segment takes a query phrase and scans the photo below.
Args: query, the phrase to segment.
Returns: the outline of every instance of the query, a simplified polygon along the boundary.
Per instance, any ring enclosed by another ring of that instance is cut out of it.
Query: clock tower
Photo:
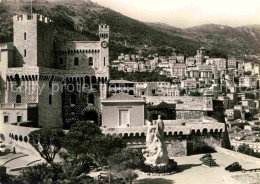
[[[109,64],[109,26],[105,24],[99,26],[99,33],[101,48],[101,58],[100,62],[101,60],[101,65],[100,65],[102,70],[106,68],[108,68]]]

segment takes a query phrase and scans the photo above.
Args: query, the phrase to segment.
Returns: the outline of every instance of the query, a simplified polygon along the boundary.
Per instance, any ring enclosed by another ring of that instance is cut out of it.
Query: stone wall
[[[177,110],[176,113],[176,119],[198,119],[204,116],[206,116],[206,112],[202,111],[198,111],[186,110]]]
[[[100,57],[100,52],[86,52],[82,53],[78,53],[66,54],[62,54],[58,56],[56,64],[57,68],[61,69],[72,70],[83,70],[86,72],[94,73],[94,71],[101,68]],[[79,65],[74,65],[74,59],[77,57],[79,60]],[[93,65],[91,65],[89,64],[90,56],[93,60]],[[63,59],[63,63],[61,65],[60,61],[61,57]]]
[[[1,127],[3,123],[4,125],[4,117],[7,116],[8,116],[8,120],[7,124],[13,123],[17,122],[17,116],[21,116],[21,121],[27,121],[28,119],[28,109],[27,105],[20,106],[16,106],[13,104],[5,104],[7,105],[11,105],[11,108],[6,108],[2,106],[5,106],[0,104],[0,125]],[[18,103],[17,105],[19,105]]]
[[[147,102],[147,103],[152,102],[156,104],[161,102],[163,101],[167,103],[176,103],[178,101],[182,101],[184,105],[185,104],[195,105],[200,107],[202,106],[203,108],[203,97],[201,96],[196,97],[188,96],[147,96],[145,97]],[[192,104],[189,103],[192,102]]]
[[[260,159],[255,157],[254,157],[244,154],[234,151],[219,147],[215,147],[215,150],[220,153],[222,153],[235,158],[238,158],[247,162],[258,163],[260,163]]]
[[[38,99],[39,97],[38,104],[38,117],[39,115],[38,121],[39,119],[38,125],[42,127],[59,127],[59,128],[63,127],[62,114],[62,99],[61,90],[57,90],[57,89],[61,89],[61,83],[56,81],[52,81],[52,85],[56,87],[52,89],[53,88],[49,86],[49,81],[39,81],[39,86],[41,90],[39,90],[39,94]],[[51,96],[51,104],[49,103],[49,99]]]
[[[167,148],[169,157],[175,157],[186,156],[187,154],[187,144],[186,140],[179,140],[174,139],[170,140],[167,144]]]
[[[54,29],[53,25],[51,23],[47,23],[42,21],[38,21],[37,28],[37,57],[38,61],[37,62],[37,66],[41,67],[45,67],[52,68],[54,67],[54,34],[53,36]]]
[[[41,158],[38,152],[33,148],[29,142],[29,138],[28,135],[31,131],[38,130],[38,128],[24,127],[6,124],[1,124],[0,134],[1,132],[4,136],[5,142],[10,143],[11,143],[13,147],[15,147],[16,152],[22,152],[26,154],[30,154],[31,157],[40,158]],[[17,140],[15,139],[17,136]]]
[[[23,16],[23,21],[20,17],[18,21],[18,16],[14,16],[13,25],[13,33],[14,43],[16,50],[16,61],[15,63],[17,67],[22,67],[24,63],[25,64],[28,64],[32,66],[37,66],[37,16],[30,20],[27,20],[27,16]],[[26,41],[24,38],[24,33],[26,33]],[[24,54],[24,53],[26,49],[26,58]]]
[[[21,102],[22,104],[33,103],[38,103],[38,92],[39,86],[38,81],[31,81],[27,80],[29,81],[21,81],[21,83],[18,87],[16,81],[8,81],[8,99],[8,103],[16,103],[16,99],[17,95],[20,95],[21,97]],[[19,76],[20,78],[22,77],[20,76]]]

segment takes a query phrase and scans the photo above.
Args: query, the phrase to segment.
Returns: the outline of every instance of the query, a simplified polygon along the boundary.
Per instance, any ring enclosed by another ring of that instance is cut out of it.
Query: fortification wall
[[[192,102],[193,103],[189,105],[196,104],[202,104],[203,107],[203,97],[201,96],[197,97],[187,96],[146,96],[146,99],[147,103],[152,102],[157,103],[163,101],[167,103],[167,102],[172,103],[177,103],[175,102],[180,101],[184,103],[188,103]]]
[[[22,152],[26,154],[28,154],[32,157],[41,158],[38,152],[33,148],[29,142],[29,138],[28,135],[31,131],[38,130],[38,128],[34,128],[17,126],[8,124],[1,124],[1,128],[0,132],[4,135],[5,141],[7,143],[11,143],[12,147],[15,147],[16,152]]]
[[[238,158],[247,162],[258,163],[260,163],[260,159],[255,157],[254,157],[244,154],[230,150],[223,148],[217,146],[216,148],[215,146],[215,149],[216,151],[227,155],[235,158]]]
[[[74,53],[74,51],[79,52],[92,52],[92,49],[98,51],[100,51],[101,47],[100,41],[60,41],[56,42],[56,50],[59,51],[63,51],[65,53],[66,50],[66,53]]]

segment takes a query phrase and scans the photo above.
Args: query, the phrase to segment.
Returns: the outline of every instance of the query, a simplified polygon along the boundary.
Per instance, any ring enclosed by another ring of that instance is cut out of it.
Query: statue
[[[160,114],[154,126],[152,123],[149,125],[148,126],[146,140],[146,144],[147,148],[144,150],[143,151],[144,157],[146,158],[146,162],[144,163],[155,166],[157,165],[161,166],[166,165],[169,163],[168,151],[167,150],[166,143],[164,139],[164,123],[161,119],[161,118]]]

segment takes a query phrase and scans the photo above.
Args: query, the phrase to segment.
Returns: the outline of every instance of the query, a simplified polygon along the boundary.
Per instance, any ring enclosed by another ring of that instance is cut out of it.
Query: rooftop
[[[136,82],[130,81],[129,81],[121,79],[122,80],[110,80],[110,85],[111,83],[114,84],[112,83],[117,84],[115,83],[124,84],[133,84]]]
[[[107,99],[102,100],[101,103],[110,102],[140,102],[145,103],[145,100],[142,98],[138,98],[130,95],[126,93],[120,92],[122,93],[119,93]]]

